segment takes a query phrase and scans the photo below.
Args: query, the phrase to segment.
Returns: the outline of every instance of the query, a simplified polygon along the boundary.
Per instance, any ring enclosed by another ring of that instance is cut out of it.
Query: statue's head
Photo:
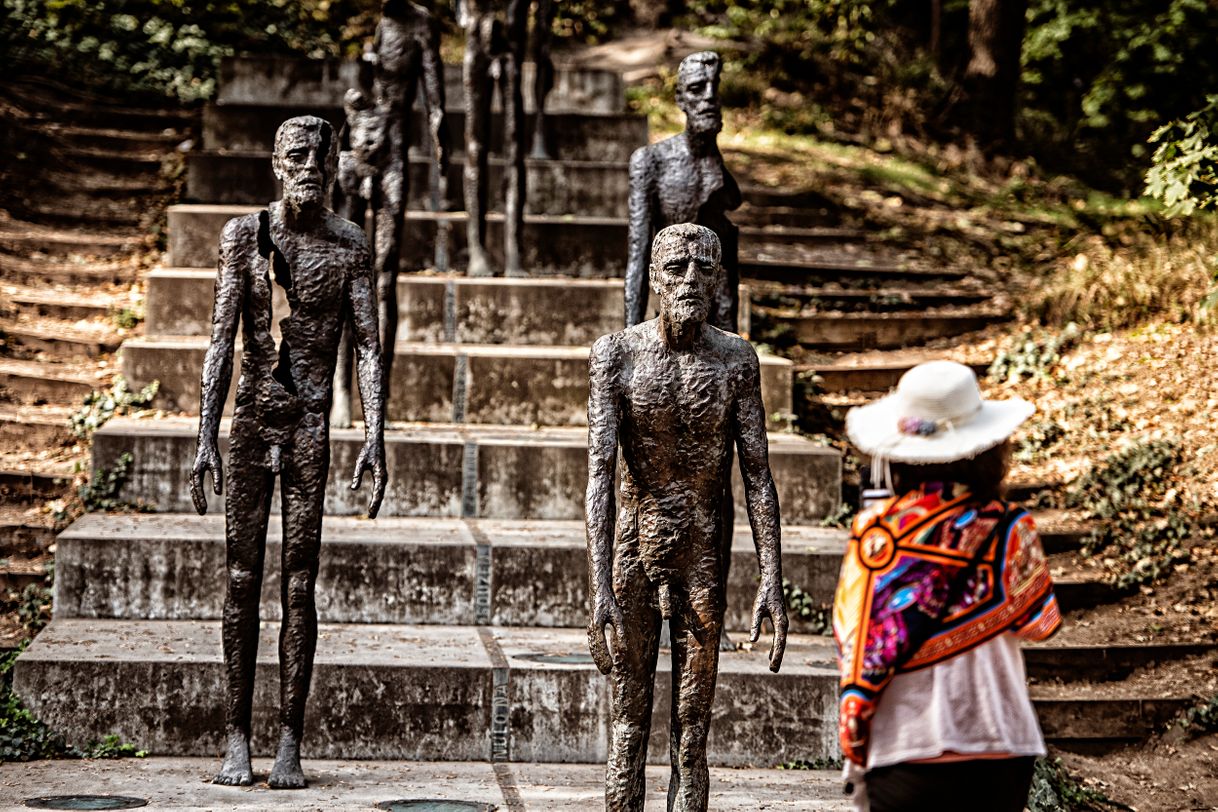
[[[347,125],[347,136],[353,156],[359,164],[375,167],[379,167],[388,156],[388,144],[389,110],[387,105],[378,105],[361,90],[353,88],[347,91],[344,97],[344,109]]]
[[[273,170],[283,189],[283,200],[294,209],[306,209],[324,206],[328,198],[329,189],[337,174],[337,144],[333,129],[329,122],[315,116],[302,116],[287,120],[279,128],[275,136],[272,160]]]
[[[712,295],[716,289],[721,268],[721,248],[718,236],[709,228],[689,223],[668,226],[658,233],[653,241],[650,271],[651,285],[659,296],[661,312],[671,323],[705,322],[709,314]]]
[[[722,116],[718,93],[722,61],[717,53],[705,51],[689,55],[680,63],[677,76],[676,103],[686,116],[686,130],[696,133],[717,134],[722,128]]]

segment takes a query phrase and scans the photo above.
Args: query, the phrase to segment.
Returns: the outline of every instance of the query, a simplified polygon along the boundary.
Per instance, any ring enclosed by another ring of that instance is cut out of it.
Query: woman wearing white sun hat
[[[839,735],[857,807],[877,812],[896,810],[1024,810],[1036,757],[1045,755],[1044,741],[1028,693],[1019,639],[1044,640],[1056,631],[1061,622],[1044,553],[1030,514],[1000,498],[1009,462],[1009,438],[1035,410],[1026,400],[983,401],[974,372],[955,362],[935,361],[916,366],[902,377],[894,394],[847,414],[847,433],[854,446],[871,461],[873,485],[884,484],[894,495],[865,507],[854,520],[834,602],[834,628],[841,670]]]

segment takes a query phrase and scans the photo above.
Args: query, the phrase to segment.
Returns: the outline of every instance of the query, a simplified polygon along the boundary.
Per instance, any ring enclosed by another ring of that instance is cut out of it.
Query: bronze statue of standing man
[[[651,255],[651,282],[660,298],[660,317],[598,339],[590,355],[589,474],[585,506],[592,616],[589,629],[590,650],[600,671],[612,677],[612,717],[606,785],[606,808],[614,812],[644,809],[645,769],[661,623],[671,622],[672,688],[670,810],[701,812],[707,809],[709,777],[706,754],[725,606],[723,500],[729,497],[733,445],[738,454],[761,577],[753,612],[751,639],[757,641],[765,617],[775,626],[769,661],[772,672],[780,669],[788,624],[782,588],[779,506],[770,468],[758,357],[746,340],[706,323],[712,298],[720,283],[720,245],[713,230],[686,223],[664,229],[656,236]],[[620,512],[616,507],[615,476],[621,450]]]
[[[330,212],[325,201],[336,172],[337,146],[330,123],[307,115],[285,121],[276,133],[272,162],[284,196],[263,211],[229,220],[221,235],[211,343],[202,370],[202,399],[197,455],[189,483],[197,512],[206,512],[205,477],[211,471],[216,495],[223,491],[223,470],[218,448],[219,426],[232,374],[234,343],[240,322],[243,342],[241,371],[230,433],[226,519],[227,585],[223,614],[227,751],[215,784],[251,785],[249,741],[259,627],[259,606],[268,517],[276,476],[280,479],[282,510],[282,621],[279,639],[281,697],[279,746],[268,784],[275,788],[299,788],[305,785],[299,751],[318,631],[314,591],[318,571],[322,518],[330,457],[328,418],[338,344],[345,320],[351,320],[366,430],[351,485],[355,490],[366,472],[374,477],[369,517],[376,516],[386,487],[382,390],[375,291],[368,244],[362,229]],[[273,287],[282,287],[289,305],[287,314],[272,312]],[[277,345],[271,329],[278,322],[280,339]]]
[[[687,118],[685,132],[634,151],[629,164],[629,219],[628,260],[625,278],[625,322],[628,327],[645,321],[648,301],[648,270],[651,263],[652,239],[662,228],[679,223],[697,223],[714,231],[721,245],[723,273],[712,296],[708,323],[728,332],[738,332],[738,229],[726,216],[742,204],[741,190],[725,165],[716,141],[723,124],[718,92],[722,60],[713,52],[698,52],[686,57],[678,68],[676,102]]]

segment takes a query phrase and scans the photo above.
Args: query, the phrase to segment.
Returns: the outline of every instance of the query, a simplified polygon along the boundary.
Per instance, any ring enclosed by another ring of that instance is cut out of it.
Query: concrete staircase
[[[554,118],[561,160],[530,163],[530,214],[525,239],[533,279],[474,279],[429,268],[434,235],[464,216],[453,212],[409,211],[403,277],[398,285],[400,320],[386,446],[390,478],[380,519],[362,520],[368,493],[346,487],[363,432],[334,431],[318,600],[322,628],[307,725],[306,758],[556,763],[603,761],[608,740],[608,687],[587,656],[585,551],[581,520],[586,471],[586,355],[589,342],[620,325],[627,155],[647,138],[646,120],[623,112],[620,84],[600,74],[569,74],[567,88],[604,88]],[[329,115],[349,80],[342,66],[238,60],[227,62],[219,100],[205,111],[202,149],[191,156],[189,190],[200,202],[170,207],[167,265],[147,275],[147,334],[122,345],[122,367],[134,385],[161,380],[162,407],[183,414],[172,419],[114,419],[94,436],[93,468],[105,471],[127,452],[134,461],[121,497],[151,513],[85,516],[59,537],[54,621],[22,656],[15,669],[14,688],[37,716],[81,741],[113,733],[161,755],[216,756],[222,730],[219,610],[224,580],[223,521],[218,504],[203,518],[191,512],[186,480],[194,455],[199,370],[208,330],[217,236],[225,220],[274,195],[268,172],[268,136],[284,118],[306,111]],[[741,217],[744,330],[793,330],[798,344],[833,352],[903,346],[980,327],[1002,317],[979,284],[958,270],[924,266],[827,217],[819,200],[750,188]],[[713,765],[744,768],[836,756],[836,662],[820,617],[796,617],[781,675],[767,672],[764,647],[723,654],[710,749]],[[784,519],[784,575],[817,603],[829,605],[845,536],[818,524],[839,505],[842,473],[839,452],[793,434],[774,432],[770,452]],[[278,520],[271,521],[253,748],[266,755],[276,704]],[[1158,709],[1131,702],[1092,711],[1060,686],[1036,696],[1049,735],[1068,738],[1078,718],[1106,713],[1105,742],[1138,737]],[[887,388],[918,356],[867,366],[829,356],[814,369],[846,392]],[[747,526],[738,528],[729,590],[728,625],[740,640],[757,580]],[[766,410],[776,417],[795,412],[792,364],[771,356],[763,359]],[[654,763],[666,763],[669,676],[662,657],[650,753]],[[1049,669],[1093,655],[1048,647],[1040,656]],[[454,270],[461,271],[461,228],[452,228]],[[1094,594],[1063,584],[1063,603]],[[1077,535],[1049,531],[1059,545],[1077,544]]]

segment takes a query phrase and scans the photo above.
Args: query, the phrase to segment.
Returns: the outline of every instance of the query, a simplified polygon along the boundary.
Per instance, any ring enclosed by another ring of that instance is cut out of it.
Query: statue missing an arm
[[[373,474],[373,491],[368,516],[376,516],[385,490],[382,383],[374,284],[367,238],[357,226],[334,215],[324,204],[336,171],[337,149],[330,123],[307,115],[284,122],[276,134],[272,162],[284,196],[263,211],[229,220],[221,236],[211,343],[204,360],[198,448],[189,485],[197,512],[206,513],[205,478],[211,472],[216,495],[222,492],[224,475],[218,445],[220,421],[232,375],[234,345],[240,325],[243,347],[241,371],[231,425],[225,510],[228,581],[222,616],[225,672],[226,757],[215,783],[248,786],[252,781],[249,742],[259,625],[259,606],[268,519],[276,475],[280,483],[282,510],[282,620],[279,642],[281,697],[279,746],[268,784],[276,789],[304,787],[299,751],[318,631],[314,591],[319,564],[322,519],[330,456],[328,419],[338,345],[345,322],[352,324],[365,425],[365,441],[357,460],[351,487],[357,489],[365,473]],[[290,307],[284,315],[271,311],[274,287],[282,287]],[[276,343],[272,329],[277,322],[281,339]]]
[[[645,321],[648,301],[648,271],[651,263],[652,239],[662,228],[679,223],[698,223],[715,232],[721,244],[724,274],[712,296],[709,324],[730,332],[737,332],[738,294],[738,230],[726,215],[743,203],[739,187],[725,165],[716,140],[722,128],[722,116],[718,93],[722,60],[714,52],[699,52],[684,58],[678,69],[676,102],[687,118],[685,132],[634,151],[629,164],[629,219],[628,260],[625,283],[625,322],[628,327]]]
[[[788,622],[782,590],[779,508],[770,469],[758,357],[747,342],[706,322],[721,273],[719,242],[713,231],[690,223],[666,228],[657,235],[651,255],[651,281],[660,299],[660,317],[598,339],[590,355],[589,478],[585,503],[592,616],[589,629],[590,648],[598,669],[612,677],[612,721],[606,784],[607,810],[643,810],[644,776],[661,623],[671,622],[672,689],[670,810],[706,811],[709,781],[706,754],[725,605],[723,499],[729,498],[733,446],[738,454],[761,577],[753,612],[751,635],[756,642],[766,616],[775,626],[769,668],[777,672],[784,652]],[[615,476],[620,451],[620,512],[615,503]]]
[[[410,0],[384,0],[371,53],[366,54],[361,79],[364,88],[349,90],[344,99],[347,144],[340,157],[339,181],[335,196],[335,211],[370,231],[379,307],[378,321],[386,392],[393,363],[398,319],[397,284],[409,187],[409,117],[414,115],[414,103],[420,85],[434,163],[432,200],[444,200],[449,161],[449,139],[445,109],[445,84],[439,50],[440,38],[438,19],[425,7]],[[337,427],[350,427],[351,390],[350,337],[345,335],[339,357],[332,424]],[[371,77],[371,90],[367,91],[368,73]]]

